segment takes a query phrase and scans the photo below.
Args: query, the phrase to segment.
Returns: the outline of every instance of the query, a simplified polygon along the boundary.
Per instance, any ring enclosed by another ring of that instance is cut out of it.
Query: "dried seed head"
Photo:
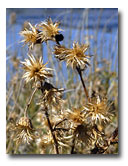
[[[28,23],[30,27],[30,30],[26,28],[22,31],[21,30],[20,35],[24,37],[24,40],[20,41],[23,42],[26,44],[27,42],[29,46],[31,48],[33,48],[34,44],[38,43],[39,39],[39,33],[38,29],[34,26],[31,25],[31,23]]]
[[[89,146],[94,144],[96,138],[96,134],[91,126],[87,125],[85,125],[81,124],[83,125],[78,125],[75,131],[75,134],[78,139],[79,140],[80,140],[86,144],[86,146]]]
[[[103,124],[107,124],[105,123],[110,122],[110,116],[112,116],[112,113],[110,113],[110,108],[111,104],[109,104],[107,98],[102,98],[101,100],[99,96],[97,96],[90,99],[92,100],[85,106],[84,105],[84,109],[83,112],[84,110],[85,119],[90,123],[93,125],[96,124],[96,125]]]
[[[18,124],[16,125],[18,126],[32,129],[32,124],[29,118],[25,117],[21,117],[19,120]]]
[[[42,107],[47,106],[48,108],[51,107],[57,110],[61,108],[62,103],[64,102],[62,98],[62,91],[63,93],[64,89],[59,89],[55,88],[52,84],[45,82],[43,88],[42,86],[42,91],[43,95],[40,102],[37,104],[44,106]]]
[[[37,137],[34,135],[34,130],[32,126],[31,120],[26,117],[21,117],[16,125],[15,130],[14,128],[15,132],[15,137],[14,142],[15,140],[17,145],[18,145],[22,143],[24,143],[31,144],[29,143]]]
[[[70,122],[71,120],[72,126],[72,127],[76,127],[81,124],[83,123],[83,117],[81,113],[81,111],[82,111],[80,107],[79,109],[73,108],[71,112],[71,110],[68,110],[67,118],[68,118]]]
[[[58,58],[60,60],[65,60],[67,62],[67,66],[69,65],[73,68],[80,67],[81,69],[85,69],[86,67],[90,65],[89,62],[89,60],[90,56],[85,55],[85,53],[87,50],[89,46],[85,44],[79,45],[79,44],[74,42],[73,44],[73,48],[71,49],[67,48],[64,46],[55,46],[54,51],[55,49],[54,53],[56,58]]]
[[[55,41],[56,34],[57,35],[60,33],[58,32],[63,30],[59,28],[58,28],[60,24],[60,22],[57,22],[53,23],[51,18],[47,19],[46,21],[42,22],[38,25],[39,30],[41,31],[40,34],[40,38],[42,42],[46,41],[45,42],[48,40],[52,40]]]
[[[40,145],[38,145],[42,147],[43,146],[47,146],[53,144],[54,142],[51,132],[52,131],[48,131],[48,133],[43,135],[40,141]]]
[[[29,56],[28,54],[29,59],[25,59],[25,62],[20,62],[23,64],[23,68],[25,71],[25,75],[24,73],[23,78],[25,78],[26,83],[27,83],[32,80],[36,81],[34,82],[40,81],[44,81],[45,79],[53,76],[49,71],[53,69],[49,68],[46,67],[47,63],[45,64],[43,64],[43,60],[41,56],[39,59],[35,58],[31,53]]]

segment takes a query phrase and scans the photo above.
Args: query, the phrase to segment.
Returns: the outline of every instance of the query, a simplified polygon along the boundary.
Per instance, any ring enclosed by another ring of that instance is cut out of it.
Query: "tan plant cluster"
[[[23,78],[25,78],[26,83],[27,83],[32,80],[36,81],[34,82],[40,81],[44,81],[45,79],[53,76],[49,71],[53,69],[50,68],[48,68],[45,66],[49,63],[43,64],[43,60],[41,56],[39,59],[38,59],[31,54],[32,55],[28,55],[29,59],[25,59],[25,62],[21,62],[23,65],[24,71],[25,69],[25,75],[24,73]]]
[[[39,30],[41,31],[40,34],[40,38],[42,42],[49,40],[51,40],[55,41],[55,37],[58,33],[59,34],[60,31],[64,31],[60,28],[59,29],[60,22],[57,22],[53,23],[51,18],[50,17],[47,21],[41,22],[38,26]]]
[[[26,117],[21,117],[16,125],[14,129],[15,133],[14,142],[15,140],[17,145],[21,143],[21,142],[29,144],[31,144],[29,143],[37,137],[34,135],[34,130],[32,125],[31,120]]]
[[[24,30],[20,32],[20,35],[24,37],[24,39],[20,42],[24,42],[24,43],[29,45],[30,46],[28,47],[32,49],[35,44],[39,43],[48,42],[46,41],[51,40],[55,41],[56,34],[57,35],[63,30],[59,28],[60,22],[57,22],[53,23],[51,18],[47,19],[46,21],[42,22],[37,25],[33,26],[31,25],[33,24],[29,23],[28,24],[30,28],[29,29],[25,28]]]
[[[117,137],[117,129],[114,131],[112,136],[106,135],[105,130],[107,125],[111,123],[111,119],[113,116],[111,109],[112,104],[110,104],[107,97],[103,97],[98,93],[90,95],[89,94],[83,78],[83,70],[86,70],[90,65],[90,56],[85,54],[89,46],[85,44],[80,44],[77,42],[73,42],[73,48],[67,48],[59,44],[54,46],[54,53],[55,57],[62,61],[62,60],[66,61],[67,65],[72,67],[72,69],[77,71],[85,93],[84,100],[84,104],[77,108],[72,105],[68,109],[67,101],[64,97],[65,88],[56,88],[51,81],[47,80],[53,77],[53,75],[50,71],[54,70],[45,66],[49,63],[43,63],[43,57],[37,57],[32,54],[28,54],[28,58],[21,62],[24,72],[23,77],[25,80],[26,84],[30,84],[32,81],[34,90],[28,102],[26,102],[26,106],[24,110],[24,114],[20,118],[13,128],[13,134],[14,142],[16,142],[16,147],[15,153],[19,153],[20,146],[26,143],[31,147],[31,143],[35,141],[35,146],[37,146],[39,150],[37,153],[44,154],[50,153],[51,154],[79,154],[81,153],[86,154],[90,154],[107,153],[109,146],[113,144],[118,142],[118,140],[114,141]],[[23,42],[28,43],[30,48],[32,49],[36,43],[50,40],[55,41],[55,36],[59,34],[60,28],[59,29],[60,22],[53,23],[51,18],[46,21],[42,22],[36,26],[32,26],[29,22],[30,29],[26,29],[20,32],[20,33],[24,38]],[[32,102],[35,105],[39,105],[39,109],[32,118],[29,115],[29,109]],[[37,128],[32,125],[33,117],[37,117],[37,122],[41,125]],[[41,97],[37,100],[33,100],[33,96],[38,93]]]
[[[65,60],[67,63],[67,67],[69,64],[72,68],[76,68],[77,66],[83,69],[88,67],[90,64],[89,65],[90,61],[89,60],[90,56],[86,55],[85,54],[85,53],[87,50],[89,46],[85,44],[83,44],[79,45],[77,41],[77,43],[75,42],[73,44],[73,48],[71,48],[73,49],[67,48],[64,46],[55,46],[55,48],[53,49],[55,49],[54,53],[56,58],[58,58],[60,61]]]

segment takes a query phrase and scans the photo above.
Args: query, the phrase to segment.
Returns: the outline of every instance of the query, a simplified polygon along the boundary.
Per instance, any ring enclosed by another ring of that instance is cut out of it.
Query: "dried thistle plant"
[[[41,88],[42,93],[42,97],[40,99],[40,103],[39,101],[38,105],[41,105],[43,109],[44,106],[48,106],[46,107],[53,109],[55,108],[56,110],[60,110],[61,108],[62,103],[64,103],[64,100],[62,98],[62,92],[65,90],[62,88],[60,89],[56,88],[51,84],[47,82],[45,82],[43,86]]]
[[[22,143],[25,143],[30,144],[30,142],[34,140],[36,137],[34,134],[34,130],[30,119],[26,117],[21,117],[16,125],[14,129],[15,133],[15,135],[14,142],[15,140],[17,145],[18,145]]]
[[[67,62],[67,66],[70,65],[74,70],[76,67],[80,67],[82,69],[88,68],[86,67],[90,65],[89,63],[91,62],[89,60],[90,56],[86,55],[85,54],[85,53],[87,50],[89,46],[85,44],[83,44],[79,45],[77,41],[77,44],[75,41],[73,44],[73,48],[72,49],[68,48],[67,48],[64,46],[55,46],[54,51],[55,57],[59,59],[60,61],[65,60]]]
[[[75,128],[75,133],[74,133],[77,140],[78,138],[78,141],[83,141],[81,142],[85,143],[85,145],[86,147],[93,146],[94,143],[96,139],[96,133],[94,129],[88,125],[86,124],[81,124],[83,125],[78,125],[76,129]]]
[[[82,124],[84,120],[82,114],[81,115],[82,111],[81,108],[77,109],[78,108],[73,108],[72,110],[68,110],[67,113],[68,113],[66,117],[69,119],[69,122],[70,120],[72,125],[70,126],[77,128],[75,127]]]
[[[25,28],[24,30],[20,32],[20,35],[24,37],[24,39],[20,42],[25,42],[23,43],[28,44],[28,46],[32,49],[34,45],[34,44],[39,43],[39,33],[38,29],[34,26],[33,27],[31,23],[28,23],[28,24],[30,27],[30,29]]]
[[[104,123],[106,124],[106,123],[110,122],[110,118],[112,115],[111,111],[110,113],[110,108],[111,104],[108,102],[106,98],[100,99],[100,98],[98,95],[97,97],[93,97],[90,102],[85,105],[87,106],[84,106],[84,111],[83,109],[85,117],[92,125],[96,124],[97,125],[99,124],[100,125]]]
[[[111,119],[113,116],[111,109],[112,104],[108,102],[108,98],[100,97],[101,93],[97,91],[97,95],[92,94],[92,97],[90,97],[82,75],[84,70],[86,70],[89,65],[90,67],[90,55],[86,55],[86,52],[90,45],[82,44],[77,43],[79,42],[73,42],[73,48],[67,48],[58,43],[64,39],[63,35],[59,32],[63,30],[59,28],[60,22],[53,23],[52,19],[50,18],[33,27],[29,22],[30,30],[28,27],[19,33],[25,38],[22,42],[27,43],[29,48],[33,49],[34,44],[46,42],[49,40],[55,41],[57,44],[54,48],[55,57],[61,61],[66,61],[67,66],[71,66],[73,70],[76,69],[80,78],[80,80],[83,86],[86,98],[84,104],[80,105],[80,95],[76,96],[74,95],[75,100],[78,100],[79,106],[77,109],[72,102],[69,109],[68,99],[64,100],[63,97],[65,92],[64,88],[56,88],[50,79],[50,81],[46,80],[53,77],[53,74],[51,73],[52,69],[45,66],[49,63],[43,64],[43,57],[38,58],[32,54],[28,53],[28,58],[24,60],[21,64],[23,65],[24,73],[23,77],[28,86],[31,81],[34,85],[34,89],[32,93],[28,95],[29,99],[26,103],[26,107],[22,109],[22,111],[19,115],[18,122],[15,126],[8,122],[7,131],[9,131],[9,128],[13,128],[13,134],[10,138],[14,138],[14,142],[16,142],[16,148],[15,153],[18,153],[18,149],[20,144],[28,144],[31,148],[31,142],[35,141],[37,153],[44,154],[72,154],[76,153],[91,154],[97,154],[108,153],[110,145],[119,143],[117,137],[118,133],[117,130],[112,132],[112,136],[108,136],[105,132],[106,126],[111,124]],[[31,107],[36,110],[34,110],[34,115],[29,116],[30,112],[28,109]],[[32,126],[32,123],[34,117],[36,119]],[[13,120],[14,121],[18,116],[18,112],[17,115]],[[35,132],[39,133],[38,138]],[[35,109],[36,105],[38,105],[38,109]],[[20,104],[24,106],[24,103]],[[19,106],[20,110],[22,108]],[[29,90],[32,91],[32,88]],[[35,100],[32,99],[35,97]],[[38,98],[39,102],[37,103]],[[9,152],[9,145],[8,150]]]
[[[67,48],[64,46],[55,46],[54,51],[55,57],[59,59],[60,61],[65,60],[67,63],[67,67],[69,64],[72,68],[77,70],[81,80],[85,93],[85,94],[87,98],[88,101],[89,99],[89,97],[87,89],[85,85],[85,83],[82,76],[82,71],[88,67],[89,65],[90,67],[90,62],[89,60],[90,56],[86,55],[85,54],[85,53],[87,50],[89,46],[90,45],[83,44],[79,45],[79,44],[75,42],[73,43],[73,47],[72,49],[68,48]]]
[[[25,71],[25,75],[24,73],[23,78],[25,78],[26,83],[27,83],[32,80],[36,81],[34,82],[40,81],[44,81],[45,79],[53,76],[49,71],[53,70],[51,68],[47,68],[46,66],[48,63],[43,64],[43,60],[41,56],[39,59],[35,57],[31,54],[27,56],[29,57],[29,59],[25,59],[25,62],[20,62],[23,64],[23,68]]]
[[[26,28],[19,33],[20,35],[24,37],[24,39],[20,42],[25,42],[23,43],[28,44],[29,48],[32,49],[35,44],[46,42],[49,40],[56,41],[57,44],[61,44],[59,42],[63,40],[64,38],[62,34],[60,34],[60,31],[62,31],[62,29],[58,28],[60,24],[60,22],[57,22],[53,23],[51,18],[50,18],[45,21],[44,21],[37,25],[33,26],[32,25],[30,22],[28,24],[30,28],[28,29]]]
[[[51,40],[58,42],[63,40],[63,35],[59,33],[61,32],[59,31],[63,31],[61,30],[63,29],[59,28],[60,22],[57,22],[53,23],[51,18],[47,19],[46,21],[42,22],[38,25],[39,30],[41,31],[40,34],[40,38],[42,42],[46,41]]]

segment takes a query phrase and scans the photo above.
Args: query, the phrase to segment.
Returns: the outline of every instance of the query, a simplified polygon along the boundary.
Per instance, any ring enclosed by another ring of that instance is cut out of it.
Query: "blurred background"
[[[39,9],[31,8],[18,8],[13,9],[9,8],[6,11],[6,79],[6,83],[7,89],[6,94],[7,102],[6,100],[7,112],[7,124],[11,117],[14,121],[14,119],[18,119],[23,113],[25,105],[31,91],[31,85],[26,85],[22,79],[23,71],[20,62],[27,58],[28,49],[27,45],[25,46],[19,42],[23,39],[18,33],[26,27],[28,27],[28,21],[33,25],[45,20],[49,17],[51,17],[53,21],[61,21],[60,28],[63,29],[62,33],[64,36],[64,40],[60,43],[68,47],[72,47],[73,41],[89,44],[89,48],[86,54],[91,55],[91,65],[88,69],[84,71],[83,76],[90,95],[94,89],[95,90],[102,95],[107,95],[109,99],[114,102],[113,109],[115,113],[112,125],[108,130],[115,128],[118,124],[118,56],[118,9],[114,8],[110,9],[105,8],[101,9],[68,8],[49,8],[37,8]],[[67,68],[65,62],[60,62],[53,56],[53,46],[56,44],[50,40],[46,46],[46,43],[41,44],[37,44],[34,48],[33,53],[42,57],[43,55],[44,63],[49,62],[48,67],[54,68],[54,78],[51,80],[54,86],[60,88],[65,88],[64,97],[67,101],[66,107],[71,108],[72,106],[77,107],[81,106],[85,102],[85,98],[80,80],[77,72],[72,70],[71,68]],[[34,112],[39,109],[38,106],[33,103],[31,106],[30,113],[29,112],[30,117],[34,117]],[[11,146],[7,138],[7,151],[10,152]],[[36,102],[39,94],[36,94],[34,101]],[[37,122],[33,120],[35,124]],[[31,149],[31,151],[35,151]]]

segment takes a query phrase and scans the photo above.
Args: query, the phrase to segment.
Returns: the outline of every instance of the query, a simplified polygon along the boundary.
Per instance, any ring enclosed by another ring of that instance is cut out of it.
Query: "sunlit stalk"
[[[27,111],[30,105],[34,95],[37,89],[36,87],[32,93],[32,95],[31,95],[29,100],[27,104],[24,112],[24,116],[27,116]]]

